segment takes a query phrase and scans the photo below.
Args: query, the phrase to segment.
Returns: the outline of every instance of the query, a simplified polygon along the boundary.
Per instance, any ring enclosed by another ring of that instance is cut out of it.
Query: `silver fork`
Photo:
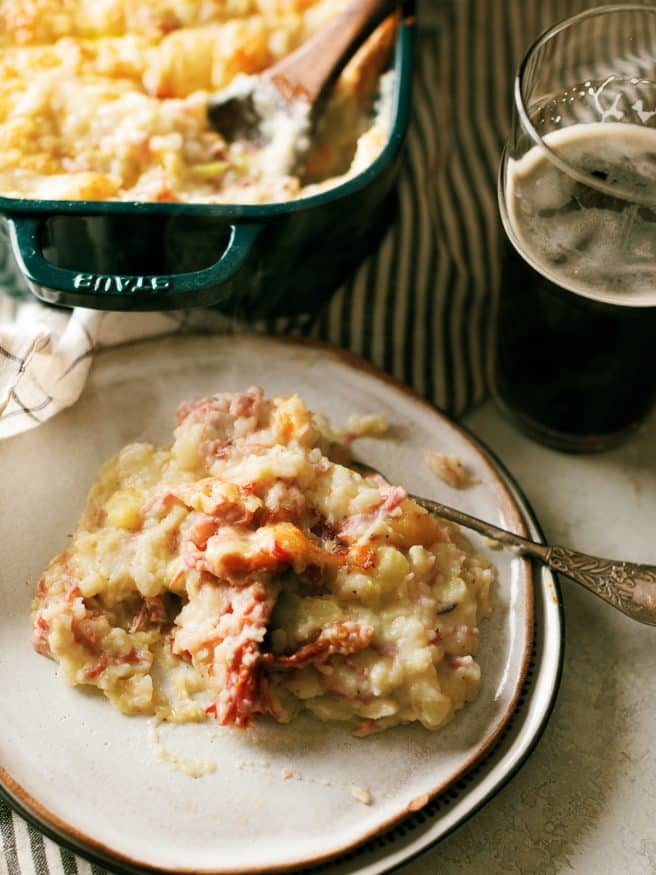
[[[565,547],[540,544],[489,523],[450,506],[410,493],[408,497],[429,512],[477,532],[512,549],[516,554],[535,558],[554,571],[561,573],[580,584],[606,602],[633,619],[648,625],[656,625],[656,566],[591,556]],[[354,460],[351,465],[364,475],[375,475],[385,478],[379,471],[367,464]]]

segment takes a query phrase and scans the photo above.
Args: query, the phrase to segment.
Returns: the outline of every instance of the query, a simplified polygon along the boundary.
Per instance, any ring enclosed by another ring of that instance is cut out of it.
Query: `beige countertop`
[[[656,629],[639,625],[615,611],[567,579],[561,578],[566,628],[565,660],[562,683],[554,711],[540,744],[518,774],[482,810],[437,846],[397,871],[402,875],[480,873],[502,875],[541,873],[626,873],[632,875],[656,872],[656,832],[653,827],[656,804],[656,752],[652,754],[652,742],[656,735]],[[524,490],[550,542],[575,547],[591,554],[656,563],[656,415],[624,447],[599,455],[573,456],[546,449],[517,434],[489,402],[469,416],[465,423],[501,458]]]

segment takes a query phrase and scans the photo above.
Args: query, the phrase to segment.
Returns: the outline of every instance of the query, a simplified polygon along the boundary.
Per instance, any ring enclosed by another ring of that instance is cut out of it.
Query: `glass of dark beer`
[[[602,450],[620,442],[642,422],[656,399],[656,6],[621,5],[595,8],[558,24],[539,37],[526,54],[515,81],[513,129],[502,156],[499,179],[499,207],[508,239],[498,304],[493,387],[497,404],[526,432],[544,444],[568,451]]]

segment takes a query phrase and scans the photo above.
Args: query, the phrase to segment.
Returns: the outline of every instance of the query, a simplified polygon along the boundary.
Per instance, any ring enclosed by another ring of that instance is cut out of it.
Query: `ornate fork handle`
[[[409,496],[427,510],[511,547],[520,555],[529,555],[541,561],[553,570],[563,574],[585,587],[599,597],[633,619],[649,625],[656,625],[656,566],[613,560],[591,556],[567,548],[539,544],[450,507],[418,496]]]
[[[553,570],[561,572],[582,585],[610,604],[636,620],[651,625],[656,625],[656,567],[642,564],[607,559],[586,555],[570,549],[556,546],[547,549],[546,562]]]

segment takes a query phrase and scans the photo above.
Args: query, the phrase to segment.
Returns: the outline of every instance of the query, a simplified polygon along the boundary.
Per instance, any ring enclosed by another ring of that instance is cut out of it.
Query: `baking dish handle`
[[[210,306],[226,300],[233,291],[236,279],[248,260],[263,226],[258,223],[229,224],[229,237],[226,247],[216,262],[201,270],[176,274],[156,275],[122,275],[81,272],[59,267],[47,261],[43,254],[39,237],[43,217],[8,215],[10,236],[17,261],[35,295],[47,303],[70,307],[76,306],[107,310],[158,310]]]

